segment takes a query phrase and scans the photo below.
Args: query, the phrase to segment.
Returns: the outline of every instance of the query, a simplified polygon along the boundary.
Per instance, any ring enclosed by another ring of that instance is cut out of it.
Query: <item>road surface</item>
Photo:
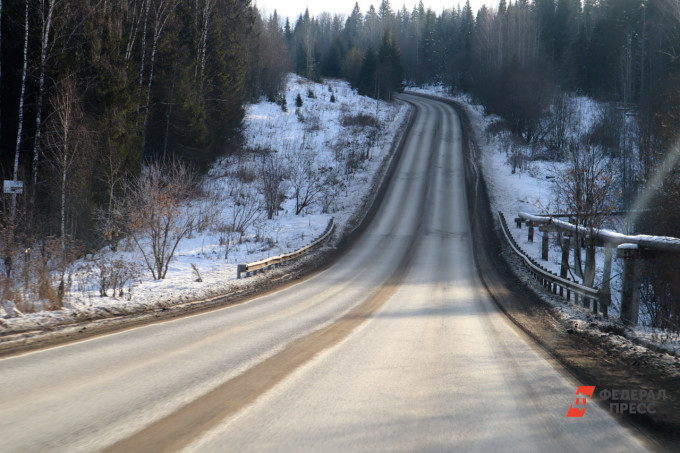
[[[403,95],[417,106],[417,115],[391,186],[373,222],[352,249],[330,268],[305,281],[241,305],[0,360],[0,452],[57,451],[380,451],[618,451],[645,451],[649,446],[640,434],[619,424],[607,411],[590,402],[584,418],[565,418],[579,385],[564,370],[514,328],[499,311],[481,285],[475,265],[467,207],[460,123],[453,109],[441,102]]]

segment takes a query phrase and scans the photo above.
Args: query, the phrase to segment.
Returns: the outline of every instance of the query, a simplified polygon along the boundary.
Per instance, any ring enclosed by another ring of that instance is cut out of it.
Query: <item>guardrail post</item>
[[[516,217],[518,218],[515,218],[516,225],[518,229],[521,229],[522,225],[522,218],[520,217]]]
[[[617,256],[623,259],[621,307],[621,320],[628,325],[637,325],[638,321],[639,301],[640,286],[639,281],[639,267],[637,262],[640,257],[640,252],[636,244],[620,244],[617,249]]]
[[[237,267],[237,279],[239,279],[241,278],[241,274],[242,272],[246,272],[246,266],[242,264],[239,264]]]
[[[534,228],[533,224],[529,224],[528,233],[528,242],[532,242],[533,244],[534,236]]]
[[[573,236],[574,247],[573,252],[573,258],[574,264],[573,266],[575,275],[583,279],[582,269],[581,268],[582,263],[581,250],[581,244],[580,237],[576,236]]]
[[[595,265],[595,246],[590,242],[592,238],[587,239],[586,253],[586,257],[584,277],[584,285],[592,288],[594,286],[595,270],[596,270]],[[590,305],[591,299],[587,298],[584,298],[583,305],[586,309]],[[593,300],[593,313],[597,313],[597,301]]]
[[[568,276],[569,263],[570,241],[570,237],[562,237],[562,255],[560,273],[561,278],[567,278]],[[566,299],[569,300],[570,298],[570,292],[568,289]],[[563,296],[563,288],[560,288],[560,296]]]
[[[608,307],[611,303],[611,283],[610,285],[613,256],[613,247],[609,244],[605,244],[605,252],[603,274],[599,300],[600,302],[600,309],[604,317],[608,318]]]
[[[547,261],[549,256],[549,232],[546,230],[543,231],[542,242],[542,259]]]

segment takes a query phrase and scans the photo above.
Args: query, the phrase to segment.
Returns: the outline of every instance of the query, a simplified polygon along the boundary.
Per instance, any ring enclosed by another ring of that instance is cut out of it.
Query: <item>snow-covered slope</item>
[[[407,119],[409,107],[401,103],[388,104],[358,95],[346,82],[335,80],[315,83],[291,74],[287,81],[285,93],[287,112],[279,104],[265,101],[247,106],[244,135],[248,152],[224,158],[211,169],[205,183],[212,193],[210,202],[217,215],[211,226],[180,242],[165,279],[154,281],[136,247],[124,240],[116,253],[104,249],[87,262],[121,259],[139,270],[125,287],[123,297],[100,296],[96,272],[85,260],[73,267],[73,285],[62,310],[45,312],[37,300],[35,313],[22,313],[11,301],[0,305],[0,328],[9,331],[119,313],[125,313],[228,293],[236,284],[236,264],[254,261],[292,251],[306,245],[323,232],[332,216],[336,219],[337,231],[342,231],[351,217],[366,199],[377,170],[383,166],[398,132]],[[284,171],[282,190],[286,196],[271,221],[263,209],[259,209],[242,234],[230,231],[237,205],[263,201],[258,186],[262,160],[267,153]],[[297,216],[292,183],[288,180],[295,171],[309,167],[322,174],[323,192]],[[187,216],[201,209],[200,202],[187,208]],[[298,94],[304,104],[296,109]],[[360,160],[361,153],[370,157]]]

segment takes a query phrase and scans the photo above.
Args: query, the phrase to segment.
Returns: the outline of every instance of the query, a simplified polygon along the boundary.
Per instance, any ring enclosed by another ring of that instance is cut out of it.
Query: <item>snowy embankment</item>
[[[520,168],[513,171],[510,156],[512,141],[509,131],[495,131],[493,124],[498,124],[499,118],[492,115],[486,115],[483,108],[464,95],[451,95],[443,86],[434,86],[422,88],[408,88],[411,92],[431,95],[454,100],[464,106],[474,129],[481,154],[483,173],[489,191],[492,213],[503,212],[514,238],[523,250],[553,272],[559,274],[561,262],[561,248],[554,234],[550,244],[548,261],[541,260],[541,233],[537,231],[533,242],[528,241],[527,228],[517,229],[513,221],[521,211],[538,215],[551,211],[555,198],[553,179],[568,169],[567,164],[562,162],[535,160],[528,161]],[[624,331],[619,320],[622,263],[616,258],[613,264],[611,285],[612,297],[608,320],[603,319],[601,315],[594,315],[587,309],[539,291],[545,300],[552,304],[561,317],[576,329],[582,330],[595,328],[597,332],[606,331]],[[648,320],[643,308],[640,314],[640,325],[634,328],[626,328],[626,336],[644,345],[649,345],[680,355],[680,335],[647,326]],[[572,134],[583,134],[591,129],[600,115],[603,107],[589,98],[580,96],[572,99],[576,107],[577,127]],[[596,260],[597,269],[595,283],[596,288],[601,283],[605,250],[598,248]],[[530,286],[538,287],[533,280],[526,278]],[[574,255],[570,253],[570,265],[573,269]],[[581,260],[585,263],[585,249]]]
[[[384,103],[356,94],[345,81],[331,80],[317,84],[291,74],[286,83],[285,102],[261,102],[247,106],[244,135],[247,150],[240,155],[226,157],[212,167],[204,183],[211,195],[206,199],[193,202],[186,207],[185,215],[203,215],[209,210],[213,214],[210,223],[180,242],[165,279],[154,281],[138,249],[131,241],[123,240],[115,253],[106,248],[71,268],[71,289],[61,310],[43,311],[39,301],[35,313],[22,312],[16,305],[6,302],[0,306],[0,327],[5,333],[56,326],[63,323],[137,312],[226,294],[258,280],[236,280],[237,264],[255,261],[295,250],[307,245],[323,232],[331,218],[335,218],[337,234],[341,234],[366,201],[377,172],[385,165],[393,144],[408,117],[409,107],[402,103]],[[100,287],[101,262],[111,263],[121,260],[136,273],[125,284],[122,297],[109,289],[102,298]],[[269,220],[261,182],[267,155],[282,180],[277,193],[277,207]],[[304,193],[311,193],[308,205],[300,209]]]

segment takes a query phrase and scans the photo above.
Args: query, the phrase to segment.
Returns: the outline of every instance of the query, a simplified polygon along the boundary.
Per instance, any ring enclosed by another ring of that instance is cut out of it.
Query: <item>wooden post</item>
[[[628,325],[637,325],[638,321],[640,284],[639,281],[639,267],[637,262],[640,256],[640,252],[636,244],[620,244],[617,249],[618,256],[623,259],[621,307],[621,320]]]
[[[605,253],[602,283],[599,300],[600,300],[600,308],[605,318],[608,318],[608,307],[611,303],[611,283],[610,285],[613,256],[613,248],[609,243],[605,247]]]
[[[533,244],[534,236],[534,227],[531,223],[528,229],[528,242],[532,242]]]
[[[542,259],[547,261],[549,256],[549,232],[547,231],[543,231],[542,242]]]

